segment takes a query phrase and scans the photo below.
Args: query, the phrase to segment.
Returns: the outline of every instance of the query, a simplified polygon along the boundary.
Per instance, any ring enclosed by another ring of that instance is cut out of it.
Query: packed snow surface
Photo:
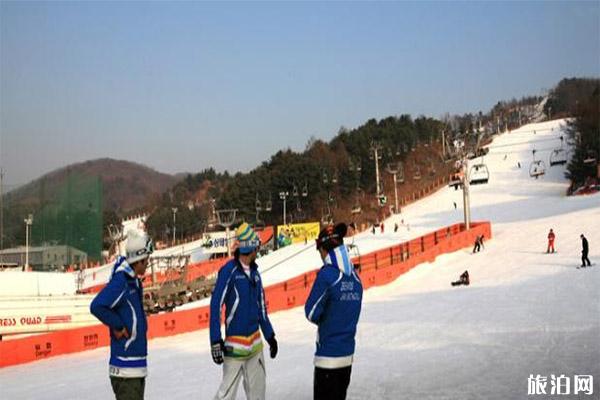
[[[569,198],[564,196],[568,183],[564,177],[564,166],[549,167],[548,156],[553,149],[559,147],[565,121],[558,120],[528,125],[495,138],[484,161],[490,170],[490,184],[471,187],[472,219],[492,221],[493,239],[486,242],[483,252],[472,255],[469,249],[438,257],[434,263],[420,265],[388,285],[366,290],[357,335],[357,344],[348,399],[527,399],[529,375],[555,376],[594,375],[594,395],[581,398],[598,398],[600,378],[600,233],[597,227],[600,220],[600,197],[594,196]],[[0,370],[0,391],[5,399],[112,399],[107,366],[108,347]],[[146,399],[212,399],[220,381],[222,369],[211,362],[207,329],[196,332],[152,340],[149,346],[149,373],[146,386]],[[270,315],[281,348],[276,360],[267,359],[267,398],[288,400],[312,398],[312,361],[316,328],[305,319],[302,307]],[[462,220],[462,193],[447,187],[425,199],[403,209],[401,214],[387,220],[385,234],[362,233],[355,240],[363,254]],[[259,260],[266,284],[277,282],[318,267],[318,260],[312,246],[296,245]],[[545,161],[547,173],[537,180],[528,176],[534,146],[538,151],[535,157]],[[592,268],[580,269],[581,232],[589,239]],[[454,288],[449,285],[466,269],[470,272],[471,286]],[[556,254],[546,254],[546,236],[551,227],[556,233]],[[393,224],[402,221],[399,232],[393,233]],[[237,398],[245,399],[241,385]]]

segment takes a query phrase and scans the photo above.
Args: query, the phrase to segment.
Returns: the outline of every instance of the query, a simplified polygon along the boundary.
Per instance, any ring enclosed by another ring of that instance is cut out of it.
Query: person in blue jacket
[[[226,400],[235,399],[239,383],[243,378],[246,397],[250,400],[264,400],[266,391],[266,374],[261,335],[260,330],[269,344],[271,359],[277,355],[278,347],[274,332],[268,317],[263,286],[256,262],[260,241],[257,235],[247,223],[242,223],[236,231],[237,247],[232,260],[228,262],[219,270],[217,280],[210,304],[210,330],[211,354],[215,364],[223,364],[223,378],[214,400]],[[223,340],[221,330],[221,317],[223,304],[225,308],[225,340]]]
[[[114,265],[110,279],[106,286],[101,290],[93,300],[90,306],[91,313],[109,328],[111,342],[110,349],[109,372],[112,388],[117,400],[140,400],[144,398],[145,378],[147,374],[147,340],[146,336],[147,328],[146,317],[143,308],[143,292],[142,281],[137,277],[143,277],[148,263],[148,259],[153,250],[152,241],[144,234],[140,234],[135,231],[131,231],[127,233],[126,252],[126,257],[119,256]]]
[[[347,231],[346,225],[342,223],[334,227],[330,225],[321,231],[316,241],[316,245],[324,264],[318,273],[305,305],[305,314],[308,320],[318,326],[318,331],[316,344],[313,394],[315,400],[344,400],[349,386],[355,346],[355,336],[361,309],[363,287],[359,277],[352,263],[343,239]]]

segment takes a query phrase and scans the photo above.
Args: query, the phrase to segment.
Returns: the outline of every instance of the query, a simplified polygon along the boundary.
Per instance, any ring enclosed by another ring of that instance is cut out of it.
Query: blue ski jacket
[[[363,287],[351,261],[345,245],[341,245],[330,251],[318,273],[308,298],[305,304],[305,314],[308,320],[318,325],[318,334],[316,342],[315,365],[324,368],[339,368],[351,365],[355,347],[355,336],[361,309]]]
[[[124,257],[119,257],[114,265],[111,277],[106,287],[101,290],[93,300],[90,306],[91,313],[98,318],[101,322],[109,327],[111,342],[111,351],[109,365],[109,372],[111,376],[130,378],[147,376],[147,340],[146,336],[147,328],[147,322],[143,307],[143,286],[133,270]],[[124,326],[128,330],[129,338],[116,339],[112,330],[122,330]]]
[[[225,305],[225,356],[241,358],[247,358],[262,350],[262,341],[260,337],[259,326],[266,340],[275,335],[268,317],[263,287],[256,263],[250,264],[250,272],[248,276],[240,263],[236,258],[225,264],[219,271],[215,288],[212,294],[210,305],[210,340],[212,344],[222,340],[221,327],[221,314],[222,306]]]

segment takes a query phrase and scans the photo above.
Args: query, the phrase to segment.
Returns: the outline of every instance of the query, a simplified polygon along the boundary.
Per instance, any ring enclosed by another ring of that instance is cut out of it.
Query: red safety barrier
[[[464,224],[455,224],[409,241],[351,259],[357,267],[365,289],[390,283],[398,277],[421,263],[434,261],[437,255],[453,252],[463,248],[472,246],[477,236],[483,234],[486,239],[491,239],[491,226],[489,222],[474,222],[469,231],[464,230]],[[18,339],[0,341],[0,368],[25,363],[58,355],[78,352],[109,345],[108,329],[100,324],[86,327],[72,329]],[[192,309],[153,315],[148,318],[148,339],[169,336],[206,328],[209,324],[209,306]],[[270,313],[304,305],[316,276],[318,270],[314,270],[265,288],[266,303]]]

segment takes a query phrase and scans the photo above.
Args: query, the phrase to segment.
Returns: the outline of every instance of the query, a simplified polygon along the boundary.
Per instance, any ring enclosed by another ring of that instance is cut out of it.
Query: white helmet
[[[134,230],[130,230],[127,234],[126,251],[126,258],[128,263],[131,264],[149,257],[154,250],[152,240],[144,233],[140,234],[139,232]]]

